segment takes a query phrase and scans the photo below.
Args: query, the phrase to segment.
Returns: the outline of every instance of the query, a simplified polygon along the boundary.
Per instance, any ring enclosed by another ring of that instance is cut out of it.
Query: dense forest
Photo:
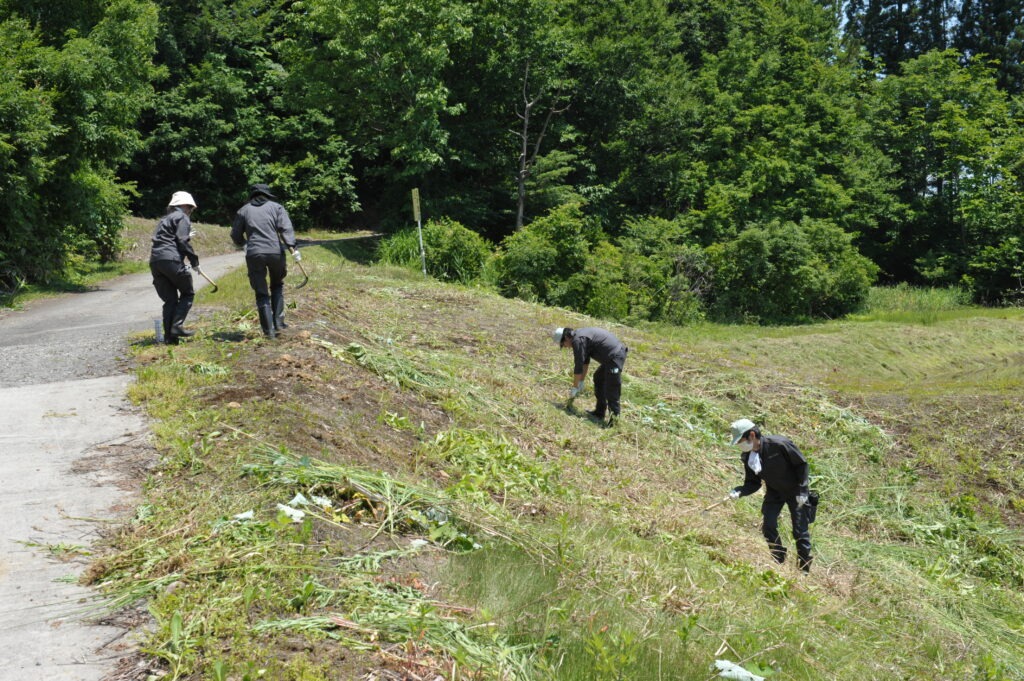
[[[771,322],[841,315],[856,308],[873,282],[963,286],[979,303],[1012,304],[1022,295],[1024,207],[1024,0],[491,0],[0,0],[0,199],[0,285],[8,288],[57,276],[76,258],[113,259],[124,215],[158,216],[172,191],[184,189],[196,196],[202,222],[228,222],[253,181],[274,185],[300,229],[366,226],[394,231],[411,223],[410,189],[419,187],[432,244],[476,265],[452,274],[450,260],[431,269],[450,278],[485,277],[503,292],[613,318],[681,322],[703,317]]]

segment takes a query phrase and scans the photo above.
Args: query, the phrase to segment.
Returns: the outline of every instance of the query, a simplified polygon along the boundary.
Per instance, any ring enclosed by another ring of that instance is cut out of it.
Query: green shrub
[[[774,221],[762,227],[752,227],[745,230],[734,240],[709,246],[707,253],[714,272],[713,310],[717,318],[730,321],[748,320],[763,323],[800,322],[822,317],[834,318],[855,310],[864,300],[877,273],[877,266],[858,253],[852,244],[852,236],[828,221],[808,219],[799,224]]]
[[[468,283],[479,278],[492,251],[487,241],[477,233],[452,220],[443,219],[429,222],[423,227],[423,237],[427,274],[441,280]],[[396,233],[383,241],[378,251],[378,261],[420,269],[422,265],[418,232],[414,227]]]
[[[711,273],[706,254],[693,240],[689,230],[679,222],[656,218],[642,218],[628,221],[619,244],[623,252],[622,263],[623,277],[630,291],[629,320],[663,321],[674,324],[692,323],[704,318],[705,297],[711,280]]]
[[[1018,303],[1024,296],[1024,245],[1019,237],[1013,236],[1008,238],[999,245],[983,247],[968,263],[968,274],[963,277],[964,282],[969,287],[976,302],[987,304]]]
[[[584,269],[590,251],[600,232],[587,222],[580,204],[558,206],[547,214],[504,239],[499,252],[492,263],[492,281],[503,295],[552,304],[563,304],[556,299],[567,299],[567,279]]]
[[[591,250],[582,270],[572,275],[558,286],[552,293],[553,303],[579,311],[595,317],[608,319],[625,320],[629,315],[632,292],[628,284],[623,280],[622,252],[615,246],[607,242],[601,242]]]

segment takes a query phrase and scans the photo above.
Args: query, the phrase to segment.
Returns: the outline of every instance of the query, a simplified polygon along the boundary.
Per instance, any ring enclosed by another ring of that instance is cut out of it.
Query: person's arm
[[[585,363],[580,373],[574,373],[574,387],[582,387],[586,377],[589,370],[589,363]]]
[[[283,206],[279,206],[276,217],[277,229],[286,248],[293,251],[296,247],[296,240],[293,226],[287,211]]]
[[[738,496],[746,496],[752,494],[760,489],[762,484],[761,480],[750,468],[747,464],[749,453],[745,453],[740,457],[743,463],[744,473],[744,483],[732,491],[739,492]]]
[[[578,388],[582,386],[589,369],[589,358],[586,346],[586,340],[582,338],[573,338],[572,343],[572,347],[574,359],[574,367],[573,371],[574,379],[574,386]]]
[[[787,440],[783,443],[785,455],[793,468],[798,487],[798,495],[807,495],[809,492],[809,464],[804,456],[792,441]]]
[[[191,233],[191,222],[188,216],[182,213],[176,222],[175,231],[175,237],[178,249],[183,258],[187,258],[193,267],[199,266],[199,259],[190,243]]]
[[[245,220],[240,210],[235,216],[232,224],[231,235],[231,239],[236,246],[245,246]]]

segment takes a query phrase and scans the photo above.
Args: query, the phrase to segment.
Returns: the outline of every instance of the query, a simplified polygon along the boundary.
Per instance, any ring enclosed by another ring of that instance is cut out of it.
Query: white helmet
[[[741,419],[733,422],[730,427],[732,438],[731,444],[736,445],[745,434],[756,427],[755,423],[748,419]]]
[[[181,191],[176,191],[172,196],[167,206],[189,206],[196,207],[196,203],[191,195],[187,192]]]
[[[552,334],[552,338],[557,345],[561,345],[563,338],[565,329],[562,326],[553,330]]]

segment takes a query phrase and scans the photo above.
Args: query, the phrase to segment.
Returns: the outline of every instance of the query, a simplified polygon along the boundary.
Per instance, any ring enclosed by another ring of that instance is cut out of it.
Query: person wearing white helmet
[[[274,338],[277,331],[287,327],[284,321],[284,280],[287,275],[286,247],[296,262],[301,261],[301,254],[297,248],[294,229],[286,209],[276,199],[267,184],[255,184],[250,187],[250,199],[237,212],[232,225],[231,238],[236,245],[245,247],[245,254],[250,285],[254,291],[262,331],[269,338]]]
[[[165,342],[169,344],[178,344],[180,337],[194,336],[194,332],[184,329],[183,324],[194,301],[194,289],[191,270],[199,267],[199,259],[190,242],[192,232],[190,216],[196,206],[196,202],[188,192],[175,191],[169,201],[166,213],[156,226],[152,239],[150,266],[154,286],[163,304],[163,326]]]
[[[574,358],[573,385],[570,391],[570,398],[575,398],[581,391],[588,372],[591,359],[597,360],[599,367],[594,373],[593,379],[596,402],[595,409],[586,413],[602,422],[608,413],[607,425],[614,425],[620,415],[620,399],[623,371],[628,349],[615,335],[604,329],[593,327],[577,329],[560,327],[553,330],[552,338],[561,348],[572,348]]]
[[[740,447],[745,478],[743,485],[730,490],[729,497],[733,499],[752,494],[764,485],[766,490],[761,510],[763,519],[762,530],[772,556],[777,562],[784,563],[787,553],[778,529],[778,518],[784,505],[789,507],[793,535],[798,553],[798,565],[803,572],[809,572],[812,561],[809,525],[813,519],[814,505],[809,487],[809,468],[807,460],[794,443],[787,437],[763,435],[754,422],[748,419],[739,419],[731,424],[731,444]]]

